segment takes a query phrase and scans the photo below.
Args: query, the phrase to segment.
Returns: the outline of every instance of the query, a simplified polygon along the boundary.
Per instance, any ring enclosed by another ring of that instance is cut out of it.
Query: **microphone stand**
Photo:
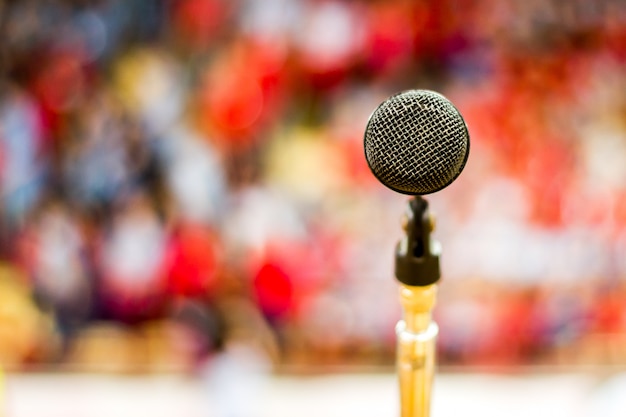
[[[420,196],[415,196],[409,200],[408,209],[403,222],[403,228],[406,233],[396,247],[395,262],[395,275],[399,283],[399,297],[403,312],[403,317],[396,325],[397,345],[397,353],[396,364],[400,389],[401,417],[430,417],[432,387],[435,370],[435,345],[439,327],[432,319],[432,311],[435,305],[437,293],[437,283],[440,277],[439,255],[441,251],[438,243],[429,237],[434,228],[434,219],[429,212],[427,201]]]

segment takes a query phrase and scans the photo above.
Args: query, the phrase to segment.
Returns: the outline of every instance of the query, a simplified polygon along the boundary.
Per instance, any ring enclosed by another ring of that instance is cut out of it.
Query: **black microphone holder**
[[[403,284],[411,286],[426,286],[434,284],[440,279],[440,264],[439,259],[441,250],[438,243],[430,238],[434,228],[434,219],[429,210],[428,201],[418,195],[411,198],[408,203],[407,211],[403,220],[403,228],[406,234],[396,247],[395,260],[395,277]]]

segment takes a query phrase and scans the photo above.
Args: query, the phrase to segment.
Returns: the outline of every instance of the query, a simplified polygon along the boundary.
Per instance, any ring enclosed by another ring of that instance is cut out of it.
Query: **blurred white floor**
[[[6,376],[2,417],[85,417],[136,416],[165,417],[226,417],[219,411],[220,397],[200,379],[175,376],[134,376],[31,374]],[[582,373],[549,375],[515,376],[468,374],[449,374],[437,375],[433,403],[432,417],[503,417],[555,417],[623,417],[626,413],[626,374],[617,374],[607,378]],[[256,400],[249,396],[230,396],[230,400],[249,405],[252,410],[245,415],[232,414],[227,417],[389,417],[399,415],[395,374],[352,374],[301,378],[297,377],[270,377],[262,384]]]

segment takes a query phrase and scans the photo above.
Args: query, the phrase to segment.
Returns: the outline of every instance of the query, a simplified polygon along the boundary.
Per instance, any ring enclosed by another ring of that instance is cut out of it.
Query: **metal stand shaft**
[[[434,220],[430,213],[427,201],[417,195],[409,201],[408,208],[403,227],[406,233],[403,239],[397,245],[395,263],[395,275],[400,285],[400,301],[403,311],[403,319],[399,321],[396,327],[397,341],[397,372],[399,377],[401,408],[401,417],[430,417],[430,412],[432,387],[435,370],[435,345],[439,327],[432,320],[432,312],[436,303],[437,283],[440,278],[440,268],[439,263],[440,245],[430,237],[434,227]]]
[[[404,318],[398,322],[396,327],[397,341],[397,371],[399,379],[400,391],[401,417],[430,417],[430,412],[432,385],[435,371],[435,344],[438,331],[438,326],[431,320],[432,313],[436,300],[437,284],[423,287],[409,286],[400,284],[400,299],[404,312]]]

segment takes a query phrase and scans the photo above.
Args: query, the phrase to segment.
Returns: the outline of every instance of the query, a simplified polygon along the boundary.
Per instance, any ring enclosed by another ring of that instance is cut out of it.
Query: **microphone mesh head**
[[[404,194],[419,195],[428,194],[442,189],[454,181],[464,168],[469,152],[469,134],[464,120],[452,103],[440,94],[426,90],[409,90],[393,96],[380,104],[370,117],[365,131],[364,142],[366,159],[373,173],[384,185],[393,190]]]

